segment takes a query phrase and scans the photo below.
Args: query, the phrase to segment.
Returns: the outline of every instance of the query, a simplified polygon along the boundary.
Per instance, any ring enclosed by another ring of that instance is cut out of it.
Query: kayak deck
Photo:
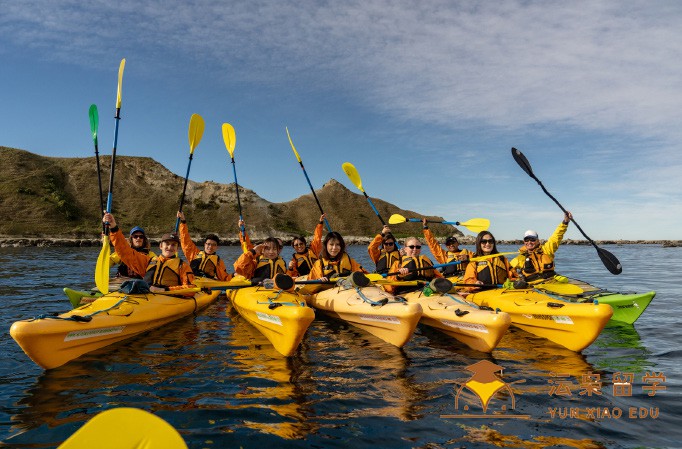
[[[84,354],[166,324],[195,312],[205,307],[218,297],[219,291],[211,293],[200,292],[191,297],[172,296],[165,294],[128,294],[116,292],[105,295],[88,304],[57,316],[41,316],[33,319],[17,321],[11,326],[10,334],[29,357],[37,364],[46,369],[56,368]]]

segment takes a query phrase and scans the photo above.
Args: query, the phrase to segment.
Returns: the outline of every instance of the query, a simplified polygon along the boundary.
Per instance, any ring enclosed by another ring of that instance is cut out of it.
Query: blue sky
[[[190,179],[232,183],[232,169],[220,134],[223,121],[235,126],[237,171],[240,183],[272,202],[287,201],[310,192],[286,138],[287,125],[315,188],[334,178],[357,192],[340,168],[346,160],[356,165],[367,193],[406,208],[458,222],[481,216],[492,220],[491,231],[499,238],[515,238],[531,227],[546,238],[562,218],[561,211],[515,163],[510,152],[512,145],[524,152],[538,177],[593,239],[682,239],[682,3],[671,1],[610,2],[342,1],[91,1],[29,0],[3,3],[0,13],[0,144],[50,156],[85,157],[94,156],[87,114],[91,103],[99,105],[101,154],[110,154],[113,137],[117,75],[120,59],[126,57],[118,154],[150,156],[184,177],[189,153],[187,131],[190,115],[199,112],[207,122],[204,137],[195,152]],[[566,237],[582,238],[573,226]]]

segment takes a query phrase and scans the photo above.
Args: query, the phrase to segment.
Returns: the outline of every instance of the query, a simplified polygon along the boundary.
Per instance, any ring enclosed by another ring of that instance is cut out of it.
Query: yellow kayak
[[[305,289],[301,291],[303,298],[315,308],[333,317],[343,320],[372,334],[385,341],[398,347],[404,346],[411,338],[422,314],[422,308],[419,304],[403,301],[375,286],[345,288],[341,286],[336,286],[313,294],[305,294]]]
[[[526,331],[548,339],[571,350],[579,352],[593,343],[613,314],[613,310],[609,305],[588,303],[570,303],[554,299],[550,296],[538,291],[530,289],[493,289],[470,294],[467,299],[481,306],[486,306],[506,312],[511,316],[512,324]]]
[[[227,291],[227,295],[240,315],[261,332],[273,345],[278,352],[285,356],[289,356],[295,353],[307,330],[314,319],[314,311],[295,293],[282,290],[276,288],[270,289],[260,286],[255,286]]]
[[[480,309],[477,305],[467,302],[461,296],[449,293],[441,294],[435,292],[430,296],[425,296],[422,289],[401,295],[410,303],[420,304],[423,310],[423,314],[420,320],[422,324],[432,327],[461,342],[473,349],[484,352],[492,352],[499,342],[511,324],[511,316],[507,313]]]
[[[188,289],[196,294],[191,297],[149,293],[141,294],[130,294],[119,292],[109,293],[88,304],[57,316],[41,317],[14,322],[9,333],[30,358],[41,367],[48,369],[60,366],[84,354],[166,324],[193,313],[205,307],[218,297],[219,290],[211,293],[195,292],[199,289]]]

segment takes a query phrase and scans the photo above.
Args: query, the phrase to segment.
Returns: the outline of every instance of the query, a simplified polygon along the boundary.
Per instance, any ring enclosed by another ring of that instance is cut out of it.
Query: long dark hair
[[[484,254],[481,248],[481,241],[485,235],[489,235],[493,240],[493,248],[490,254],[497,254],[498,252],[496,245],[496,240],[494,236],[488,231],[480,231],[476,238],[475,247],[476,251],[475,255],[476,257],[483,256]]]
[[[327,244],[330,240],[335,239],[339,241],[341,248],[341,250],[335,260],[339,259],[345,252],[346,245],[342,236],[337,232],[329,232],[325,237],[323,241],[322,249],[320,255],[320,257],[328,260],[333,259],[329,254],[327,250]]]

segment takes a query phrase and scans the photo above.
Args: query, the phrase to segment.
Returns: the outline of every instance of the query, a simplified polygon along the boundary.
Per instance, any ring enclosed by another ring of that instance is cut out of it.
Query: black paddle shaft
[[[589,237],[586,234],[579,225],[573,218],[570,218],[580,232],[596,249],[600,258],[605,266],[612,274],[616,275],[622,273],[622,266],[616,257],[605,249],[599,248],[593,240]],[[534,174],[529,162],[520,150],[512,147],[511,151],[514,159],[517,163],[530,177],[536,181],[546,195],[555,202],[564,213],[567,214],[567,210],[562,206],[554,196],[550,194],[539,179]]]

